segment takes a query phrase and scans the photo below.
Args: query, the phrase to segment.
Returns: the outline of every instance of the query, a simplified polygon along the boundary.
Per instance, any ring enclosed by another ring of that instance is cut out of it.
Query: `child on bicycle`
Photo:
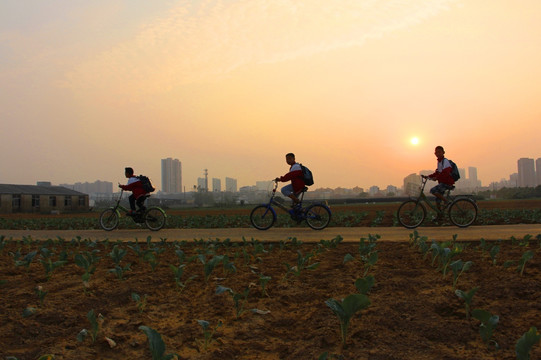
[[[436,146],[435,150],[435,154],[437,158],[437,167],[436,171],[432,174],[427,176],[430,180],[438,181],[438,185],[431,188],[430,193],[436,197],[436,204],[439,210],[441,210],[447,206],[448,200],[444,196],[445,191],[452,189],[455,182],[451,175],[452,168],[448,160],[444,156],[445,152],[443,146]],[[442,207],[442,201],[444,205]]]
[[[134,170],[130,167],[125,167],[125,177],[129,179],[127,185],[123,185],[119,184],[119,188],[128,191],[132,191],[132,195],[129,196],[129,202],[131,210],[127,215],[132,217],[136,212],[136,203],[141,213],[145,210],[144,202],[146,198],[147,192],[143,188],[141,181],[134,175]]]
[[[297,195],[301,193],[305,186],[302,170],[300,164],[295,161],[295,155],[292,153],[288,153],[286,156],[286,162],[290,167],[289,172],[283,176],[275,178],[275,182],[282,182],[291,181],[291,184],[284,186],[281,190],[282,194],[292,199],[292,206],[293,210],[291,213],[299,207],[300,201]]]

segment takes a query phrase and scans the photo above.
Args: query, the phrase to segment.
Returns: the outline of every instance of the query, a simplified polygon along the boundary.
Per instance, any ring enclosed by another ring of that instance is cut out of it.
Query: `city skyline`
[[[464,167],[459,167],[461,178],[456,184],[457,189],[477,190],[497,185],[498,188],[505,187],[534,187],[541,184],[541,163],[541,158],[534,159],[526,158],[521,158],[517,160],[517,172],[509,174],[508,178],[502,178],[498,181],[494,181],[484,185],[478,178],[478,169],[472,166]],[[389,184],[385,186],[372,185],[366,188],[357,185],[351,188],[360,188],[369,193],[385,189],[392,192],[396,189],[401,189],[407,193],[414,190],[418,187],[419,175],[429,175],[434,171],[425,169],[408,175],[403,178],[403,185]],[[204,169],[205,178],[197,177],[197,183],[187,189],[182,188],[182,191],[174,192],[163,190],[163,187],[157,190],[167,193],[176,193],[206,190],[213,192],[222,192],[221,178],[211,177],[211,186],[208,185],[208,169]],[[162,164],[162,174],[168,176],[172,163],[177,169],[178,173],[177,178],[179,183],[182,183],[181,168],[181,162],[177,159],[168,158],[161,160]],[[84,189],[103,186],[104,181],[98,180],[93,183],[83,183],[79,182],[73,185],[65,184],[60,184],[60,186],[65,186],[77,190],[85,192]],[[225,177],[225,187],[223,191],[237,192],[237,179]],[[251,184],[247,184],[240,187],[252,187],[261,190],[268,187],[269,180],[258,180]],[[314,186],[312,189],[320,189],[325,187]],[[160,183],[164,184],[164,179],[162,178]],[[333,189],[343,188],[341,185]]]
[[[239,187],[286,174],[285,154],[291,152],[314,173],[316,187],[364,187],[398,184],[412,171],[435,168],[434,146],[443,145],[447,156],[461,166],[477,167],[479,179],[486,185],[516,172],[517,158],[540,157],[538,136],[541,132],[541,48],[538,37],[541,32],[541,3],[537,0],[510,1],[456,0],[305,0],[270,2],[266,0],[226,0],[173,2],[133,0],[78,2],[61,0],[33,1],[3,0],[0,4],[0,73],[0,152],[8,155],[0,158],[0,183],[32,184],[44,180],[56,183],[73,183],[86,179],[110,179],[115,183],[124,181],[124,168],[130,166],[160,183],[160,160],[174,154],[182,161],[184,187],[193,186],[206,168],[213,178],[236,177]]]

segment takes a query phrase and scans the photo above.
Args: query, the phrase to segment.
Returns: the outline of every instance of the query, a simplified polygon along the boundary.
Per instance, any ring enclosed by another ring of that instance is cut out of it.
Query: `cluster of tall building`
[[[177,159],[167,158],[161,160],[161,190],[162,192],[171,194],[178,193],[185,191],[182,186],[182,169],[181,162]],[[204,178],[197,178],[197,185],[194,185],[194,189],[187,189],[190,191],[219,192],[223,191],[230,192],[237,192],[237,180],[232,178],[226,177],[225,180],[225,189],[222,190],[222,186],[221,179],[216,178],[212,178],[211,183],[212,187],[209,188],[208,170],[204,168]]]
[[[536,160],[529,158],[520,158],[517,163],[518,167],[517,186],[520,187],[534,187],[541,184],[541,158],[537,158]]]

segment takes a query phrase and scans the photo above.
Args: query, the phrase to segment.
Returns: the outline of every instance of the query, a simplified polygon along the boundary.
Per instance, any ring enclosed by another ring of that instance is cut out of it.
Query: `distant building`
[[[86,182],[84,183],[78,182],[74,184],[60,184],[60,186],[87,194],[91,195],[100,194],[113,194],[113,182],[103,181],[98,180],[92,183]],[[42,184],[44,182],[38,182],[38,186]]]
[[[535,162],[536,170],[536,184],[537,186],[541,185],[541,158],[537,158]]]
[[[266,191],[272,189],[273,184],[272,186],[273,181],[256,181],[256,186],[257,190],[264,191]]]
[[[226,177],[225,180],[225,191],[230,192],[237,192],[237,179],[230,178]]]
[[[420,176],[417,174],[413,173],[404,178],[404,186],[403,184],[404,193],[408,195],[413,196],[419,195],[420,191]]]
[[[201,177],[197,178],[197,189],[201,191],[207,191],[207,179],[205,178],[199,178]]]
[[[161,160],[161,180],[162,186],[161,190],[166,193],[182,193],[182,175],[181,162],[177,159],[167,158]]]
[[[526,158],[522,158],[517,161],[518,169],[518,187],[535,187],[536,183],[535,168],[534,159]]]
[[[17,213],[21,212],[32,213],[73,212],[82,212],[89,211],[89,195],[60,186],[51,186],[0,184],[0,213]]]
[[[215,192],[221,192],[221,180],[216,178],[213,178],[212,181],[212,191]]]

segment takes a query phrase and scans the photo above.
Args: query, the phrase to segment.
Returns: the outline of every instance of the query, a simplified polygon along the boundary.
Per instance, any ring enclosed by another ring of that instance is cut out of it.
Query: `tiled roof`
[[[27,185],[5,184],[0,184],[0,194],[19,194],[42,195],[69,195],[82,196],[86,194],[59,186],[47,186]]]

